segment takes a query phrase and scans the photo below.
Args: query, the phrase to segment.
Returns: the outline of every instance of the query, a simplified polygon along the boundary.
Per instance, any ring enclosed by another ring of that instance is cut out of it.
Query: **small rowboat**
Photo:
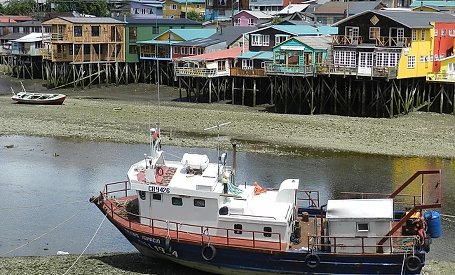
[[[40,93],[33,93],[27,92],[23,86],[22,87],[22,91],[18,93],[15,93],[13,89],[11,88],[13,94],[12,99],[18,103],[29,104],[33,104],[54,105],[59,105],[63,104],[64,100],[66,99],[66,95],[62,94]]]

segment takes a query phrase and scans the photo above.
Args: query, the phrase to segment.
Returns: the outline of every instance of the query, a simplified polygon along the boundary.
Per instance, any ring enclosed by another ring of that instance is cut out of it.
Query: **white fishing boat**
[[[315,190],[301,190],[300,179],[285,179],[273,189],[262,188],[257,184],[237,184],[236,173],[236,148],[234,144],[232,166],[227,164],[227,154],[218,152],[217,162],[210,162],[206,154],[184,154],[180,161],[168,161],[161,149],[160,127],[159,123],[151,131],[151,152],[138,162],[133,164],[127,172],[127,181],[106,184],[103,191],[91,199],[124,236],[145,256],[165,259],[200,270],[223,274],[269,274],[273,273],[300,274],[419,274],[425,263],[425,253],[429,251],[431,239],[441,236],[441,222],[438,212],[434,210],[440,207],[441,174],[439,170],[419,171],[391,194],[361,194],[363,198],[354,198],[329,200],[326,205],[320,205],[319,192]],[[413,196],[406,195],[402,192],[415,184],[419,185],[421,193]],[[425,192],[430,190],[435,196],[427,196]]]
[[[14,91],[12,87],[11,88],[13,94],[11,98],[18,103],[30,104],[53,105],[62,105],[66,98],[66,95],[62,94],[47,93],[27,92],[21,82],[22,90],[22,91],[17,93]]]

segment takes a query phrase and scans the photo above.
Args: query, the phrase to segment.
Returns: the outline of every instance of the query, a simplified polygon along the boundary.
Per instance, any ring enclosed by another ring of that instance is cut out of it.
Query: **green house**
[[[267,65],[266,72],[269,75],[288,75],[293,74],[306,75],[310,75],[314,74],[316,66],[325,62],[329,50],[331,46],[331,36],[295,36],[277,45],[273,49],[273,62]]]
[[[193,20],[184,18],[172,19],[165,19],[161,18],[153,19],[146,19],[126,18],[126,42],[126,51],[125,58],[126,62],[132,63],[139,62],[139,46],[136,41],[151,40],[171,29],[191,29],[202,28],[202,24]]]

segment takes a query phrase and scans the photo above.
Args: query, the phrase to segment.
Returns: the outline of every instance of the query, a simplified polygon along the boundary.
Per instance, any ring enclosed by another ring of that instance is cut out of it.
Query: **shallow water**
[[[0,137],[0,213],[1,217],[0,256],[27,255],[54,255],[60,250],[75,254],[81,253],[87,245],[102,221],[103,216],[95,206],[87,201],[90,197],[99,193],[105,183],[126,179],[126,172],[131,164],[139,160],[148,149],[148,145],[133,145],[106,143],[80,142],[49,138],[27,137],[13,136],[15,137]],[[330,155],[302,157],[276,156],[238,152],[238,183],[257,181],[262,186],[275,187],[285,178],[300,178],[300,188],[320,190],[322,203],[331,198],[339,198],[342,191],[376,192],[390,192],[407,179],[417,170],[442,169],[444,186],[442,213],[455,215],[455,161],[439,159]],[[136,251],[109,222],[105,221],[85,253],[112,252]],[[454,260],[455,242],[454,222],[444,221],[444,236],[434,240],[429,259]],[[168,160],[179,160],[186,151],[208,154],[213,161],[217,156],[216,151],[207,149],[193,149],[163,146]],[[15,145],[6,149],[7,145]],[[228,164],[232,160],[229,155]]]

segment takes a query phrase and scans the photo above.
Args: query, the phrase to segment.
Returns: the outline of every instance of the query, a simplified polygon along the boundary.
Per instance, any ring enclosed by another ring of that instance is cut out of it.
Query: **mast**
[[[209,130],[216,128],[218,129],[217,138],[217,158],[218,158],[217,162],[217,166],[218,170],[217,169],[218,181],[220,177],[220,164],[221,160],[220,151],[220,130],[221,126],[225,126],[231,124],[231,122],[227,122],[225,123],[217,124],[217,125],[209,127],[204,129],[204,131]]]

